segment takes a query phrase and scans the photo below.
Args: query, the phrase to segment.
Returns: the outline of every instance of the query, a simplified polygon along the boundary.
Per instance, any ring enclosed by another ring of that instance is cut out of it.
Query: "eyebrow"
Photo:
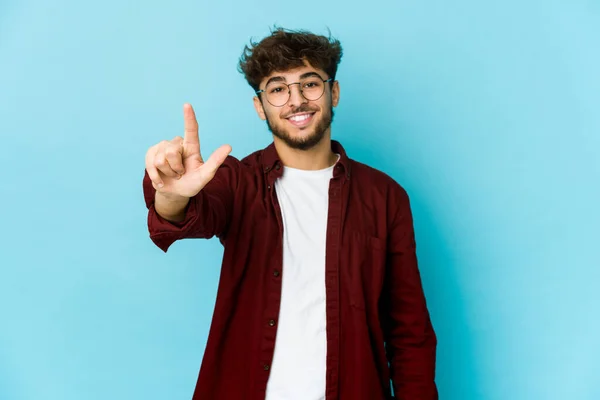
[[[271,78],[266,82],[265,87],[269,85],[272,82],[286,82],[286,79],[282,76],[276,76]],[[313,71],[308,72],[304,73],[298,78],[301,80],[312,76],[316,76],[322,79],[322,77],[317,73]]]

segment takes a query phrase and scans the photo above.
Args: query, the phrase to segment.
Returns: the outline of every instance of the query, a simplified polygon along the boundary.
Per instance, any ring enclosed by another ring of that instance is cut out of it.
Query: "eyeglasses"
[[[298,82],[287,84],[281,81],[272,81],[268,83],[265,89],[256,91],[257,95],[264,92],[267,100],[270,104],[276,107],[284,106],[289,100],[291,93],[290,85],[298,84],[299,86],[300,92],[305,99],[311,101],[315,101],[322,97],[325,87],[325,82],[332,82],[334,78],[331,78],[324,80],[319,76],[309,76],[308,78],[302,79]]]

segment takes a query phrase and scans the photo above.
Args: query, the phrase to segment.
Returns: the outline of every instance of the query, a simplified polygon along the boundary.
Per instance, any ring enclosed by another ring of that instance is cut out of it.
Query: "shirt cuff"
[[[146,171],[143,182],[144,197],[148,211],[148,219],[147,221],[149,234],[151,239],[163,252],[167,252],[168,248],[177,240],[187,237],[197,222],[199,214],[198,212],[201,200],[201,196],[195,196],[190,199],[185,211],[185,219],[179,222],[172,222],[165,219],[158,214],[154,206],[155,190]]]

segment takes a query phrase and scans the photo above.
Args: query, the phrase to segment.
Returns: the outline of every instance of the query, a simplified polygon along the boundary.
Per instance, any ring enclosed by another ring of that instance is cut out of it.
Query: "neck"
[[[327,132],[321,141],[317,145],[310,149],[306,150],[300,150],[291,148],[275,136],[274,139],[274,144],[277,151],[278,155],[284,166],[297,169],[306,170],[318,170],[327,168],[335,164],[337,160],[337,155],[332,152],[331,145],[330,132]]]

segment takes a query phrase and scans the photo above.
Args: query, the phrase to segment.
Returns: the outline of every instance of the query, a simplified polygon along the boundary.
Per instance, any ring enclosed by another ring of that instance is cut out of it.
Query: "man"
[[[290,31],[278,28],[262,41],[246,47],[239,68],[255,91],[254,105],[259,117],[265,121],[273,135],[273,144],[240,160],[230,156],[231,147],[225,144],[204,161],[201,157],[197,122],[191,105],[184,105],[185,136],[162,142],[147,150],[144,190],[151,239],[165,252],[174,241],[186,238],[219,238],[225,249],[213,320],[193,400],[335,400],[392,399],[390,379],[397,399],[430,400],[439,397],[434,383],[436,340],[426,305],[417,264],[411,211],[407,194],[391,177],[349,158],[339,142],[331,140],[331,123],[341,90],[335,76],[343,52],[339,41],[304,31]]]

